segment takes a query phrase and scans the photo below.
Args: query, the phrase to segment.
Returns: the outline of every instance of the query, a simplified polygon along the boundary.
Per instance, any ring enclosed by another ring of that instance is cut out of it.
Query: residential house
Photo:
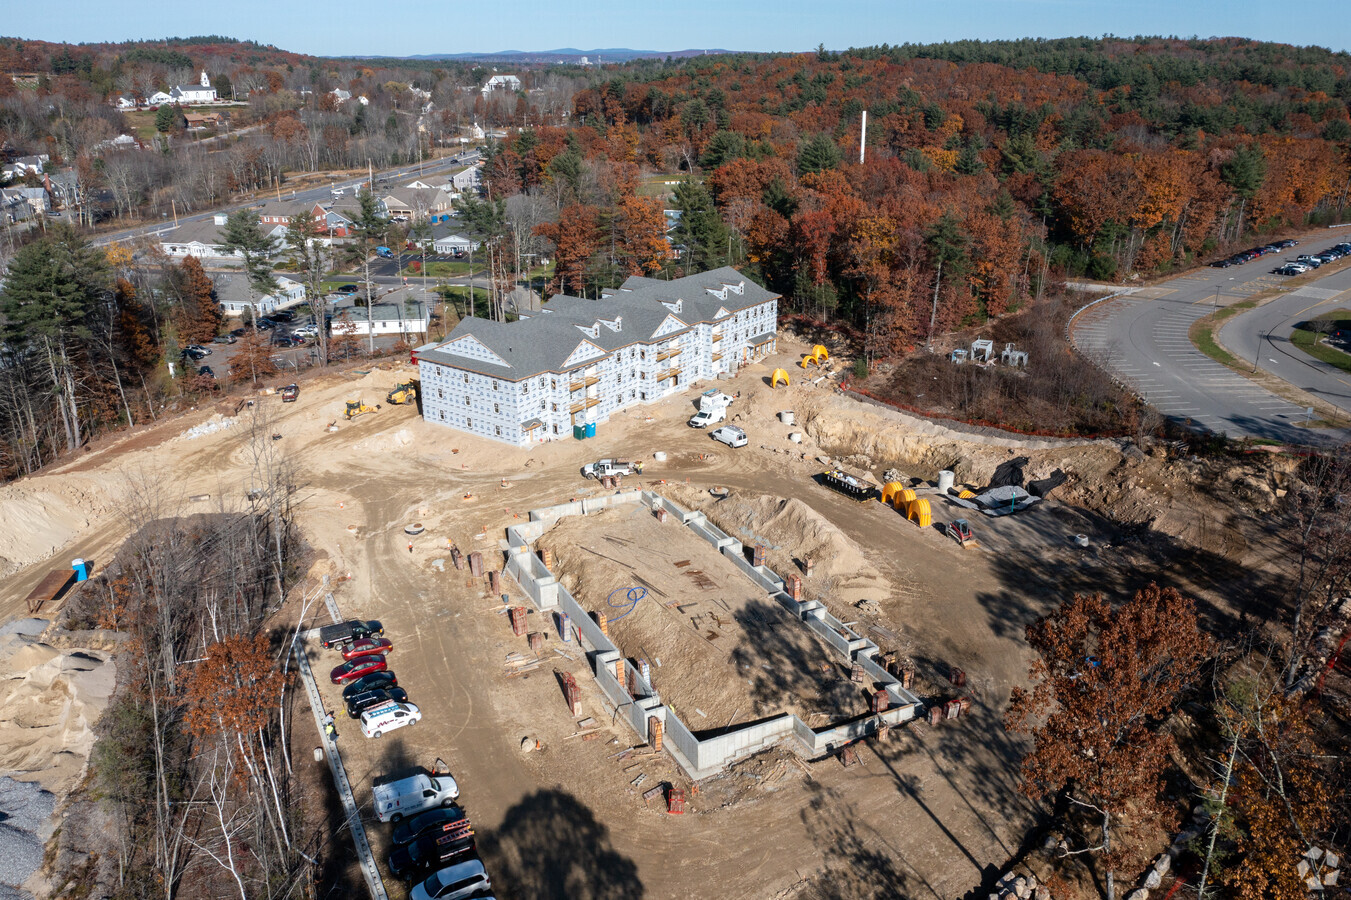
[[[161,91],[156,91],[148,98],[147,102],[149,106],[158,106],[166,104],[170,104],[174,102],[174,98],[168,93]]]
[[[139,105],[137,100],[133,97],[125,95],[117,97],[114,101],[115,107],[120,110],[129,110],[136,109]]]
[[[517,76],[511,75],[492,75],[481,90],[484,95],[500,90],[513,92],[521,90],[521,81]]]
[[[185,113],[184,117],[188,128],[193,130],[219,126],[223,122],[223,118],[219,113],[212,112],[204,114],[190,113]]]
[[[340,105],[351,98],[350,92],[339,88],[336,88],[329,92],[333,97],[336,104]]]
[[[189,221],[159,234],[161,246],[166,255],[175,258],[194,256],[202,260],[229,259],[240,258],[240,254],[221,246],[220,228],[226,223],[226,213],[217,213],[210,219]],[[273,237],[273,253],[279,252],[284,246],[285,226],[274,226],[270,230],[265,225],[262,230]]]
[[[296,306],[306,302],[304,284],[283,276],[276,276],[277,289],[263,296],[251,296],[247,278],[241,273],[216,274],[212,279],[215,287],[216,299],[227,316],[242,316],[246,309],[252,308],[254,317],[265,316],[282,309]]]
[[[395,220],[419,221],[431,215],[444,212],[452,207],[452,199],[445,191],[438,189],[415,189],[405,188],[394,194],[390,194],[381,198],[389,217]]]
[[[39,154],[19,157],[2,167],[3,174],[6,179],[18,179],[30,174],[39,175],[43,174],[45,165],[49,162],[49,154]]]
[[[555,295],[538,313],[522,312],[519,321],[504,324],[473,317],[463,319],[445,341],[423,345],[414,351],[421,378],[424,419],[434,424],[518,446],[577,434],[577,430],[607,422],[613,414],[629,407],[654,403],[701,381],[732,372],[775,351],[778,295],[757,286],[734,269],[727,267],[668,281],[633,276],[598,300]]]
[[[478,192],[482,182],[480,166],[474,165],[450,173],[448,177],[449,183],[456,192]]]
[[[22,221],[35,216],[44,216],[51,211],[49,196],[45,188],[17,186],[0,189],[0,208],[4,208],[7,223]]]
[[[170,92],[169,96],[171,101],[186,105],[215,102],[217,98],[217,91],[212,87],[207,73],[203,70],[200,75],[199,83],[195,85],[182,85],[174,87]]]

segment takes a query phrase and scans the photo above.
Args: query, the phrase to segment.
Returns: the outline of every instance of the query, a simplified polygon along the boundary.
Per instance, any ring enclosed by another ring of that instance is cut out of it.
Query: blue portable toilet
[[[85,582],[88,578],[88,567],[86,561],[81,558],[77,558],[72,561],[72,566],[77,582]]]
[[[585,436],[588,438],[592,438],[596,436],[596,423],[587,423],[585,427]]]

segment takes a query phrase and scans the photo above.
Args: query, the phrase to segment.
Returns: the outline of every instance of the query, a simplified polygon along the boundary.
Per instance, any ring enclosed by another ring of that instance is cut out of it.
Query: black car
[[[203,366],[198,369],[197,375],[206,377],[215,378],[214,372],[210,366]]]
[[[360,718],[362,712],[377,705],[389,702],[405,702],[408,696],[404,688],[392,687],[363,692],[346,700],[346,706],[349,717],[355,719]]]
[[[1209,267],[1220,268],[1227,268],[1233,266],[1235,263],[1232,258],[1227,258],[1225,259],[1217,260],[1211,263]]]
[[[238,328],[234,329],[230,332],[230,336],[237,339],[237,338],[242,337],[247,333],[247,329],[243,327]]]
[[[476,856],[476,845],[472,829],[466,820],[457,826],[452,824],[446,832],[433,832],[420,837],[411,843],[393,850],[388,858],[389,872],[395,877],[410,882],[424,877],[432,871],[451,863],[464,861]]]
[[[190,347],[182,351],[183,358],[190,359],[195,362],[203,359],[209,354],[203,348],[197,347]]]
[[[345,687],[343,693],[344,703],[359,694],[375,690],[392,688],[397,686],[397,678],[392,670],[370,673],[357,679]]]
[[[350,284],[344,284],[338,287],[335,292],[341,294],[355,294],[359,289],[358,285],[349,283]]]
[[[295,313],[289,310],[279,310],[270,314],[270,317],[273,321],[289,323],[295,321]]]
[[[276,327],[276,323],[269,319],[265,318],[260,318],[255,323],[258,330],[270,330]]]
[[[395,847],[406,845],[432,831],[442,832],[446,825],[463,820],[465,816],[464,810],[457,806],[435,808],[401,821],[393,830],[391,840]]]

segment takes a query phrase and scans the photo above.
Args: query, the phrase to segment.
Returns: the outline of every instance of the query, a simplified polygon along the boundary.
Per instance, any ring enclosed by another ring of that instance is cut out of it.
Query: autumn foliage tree
[[[210,342],[217,334],[223,317],[214,295],[214,286],[197,257],[187,256],[179,266],[181,273],[181,301],[177,318],[178,335],[182,344],[202,344]]]
[[[596,208],[577,203],[564,207],[557,222],[540,224],[534,228],[535,233],[549,239],[555,246],[556,267],[553,288],[556,292],[570,290],[580,294],[585,290],[587,262],[600,246],[601,232],[599,227],[598,214]]]
[[[1096,854],[1105,872],[1106,900],[1115,900],[1115,870],[1133,871],[1147,862],[1152,847],[1141,841],[1141,828],[1171,828],[1177,820],[1173,806],[1161,798],[1163,775],[1175,744],[1159,727],[1193,679],[1209,651],[1209,641],[1199,630],[1192,603],[1173,589],[1149,585],[1116,610],[1100,596],[1077,596],[1026,629],[1028,641],[1036,656],[1030,670],[1032,689],[1014,688],[1006,723],[1009,730],[1033,736],[1033,748],[1022,763],[1020,789],[1032,798],[1061,797],[1089,821],[1094,844],[1069,850],[1070,854]]]
[[[654,198],[643,198],[630,194],[620,198],[616,206],[614,225],[617,260],[629,275],[650,275],[660,270],[664,262],[671,257],[671,248],[665,237],[665,219],[660,202]]]

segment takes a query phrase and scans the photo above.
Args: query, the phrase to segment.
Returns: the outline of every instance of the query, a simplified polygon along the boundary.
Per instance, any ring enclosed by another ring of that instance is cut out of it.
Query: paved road
[[[1291,335],[1297,323],[1339,308],[1351,308],[1351,266],[1341,263],[1339,270],[1250,311],[1239,314],[1225,323],[1219,334],[1220,342],[1239,358],[1255,362],[1257,366],[1351,415],[1351,374],[1309,357],[1291,343]]]
[[[1075,345],[1171,419],[1232,436],[1249,436],[1304,443],[1323,443],[1346,438],[1345,434],[1302,428],[1306,415],[1304,408],[1282,399],[1209,358],[1194,347],[1188,337],[1189,326],[1217,306],[1223,306],[1287,282],[1269,271],[1293,253],[1288,252],[1227,269],[1204,268],[1099,304],[1083,312],[1074,323],[1072,338]],[[1338,240],[1325,230],[1310,238],[1317,250]]]
[[[383,180],[391,189],[402,184],[402,179],[429,174],[469,164],[479,159],[478,151],[466,151],[457,155],[407,166],[376,172],[377,188]],[[353,190],[366,183],[365,177],[283,194],[283,199],[324,200],[331,199],[333,189]],[[174,226],[170,220],[159,222],[98,236],[93,243],[100,245],[166,231]],[[236,203],[179,217],[179,224],[206,219],[220,212],[231,212],[255,204],[261,200],[251,200],[246,202]]]

